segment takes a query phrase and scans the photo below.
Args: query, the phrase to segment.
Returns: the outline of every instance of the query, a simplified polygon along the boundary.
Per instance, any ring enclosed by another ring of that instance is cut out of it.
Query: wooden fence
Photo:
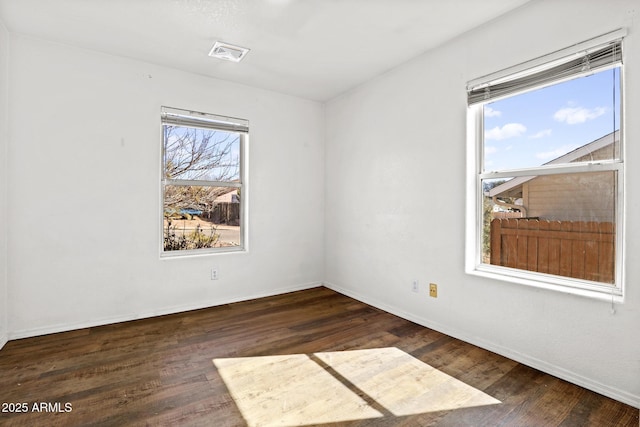
[[[240,224],[240,203],[233,203],[224,202],[220,203],[216,203],[214,206],[210,216],[214,223],[219,224],[223,224],[232,225],[236,226]]]
[[[615,248],[615,225],[609,222],[586,222],[552,221],[522,218],[524,219],[495,219],[491,220],[490,243],[490,263],[496,265],[606,283],[614,283]]]

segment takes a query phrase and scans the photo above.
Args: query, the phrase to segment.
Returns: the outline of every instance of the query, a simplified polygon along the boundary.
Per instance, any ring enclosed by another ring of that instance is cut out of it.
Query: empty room
[[[640,4],[631,0],[0,0],[0,426],[639,426],[640,399],[640,143]]]

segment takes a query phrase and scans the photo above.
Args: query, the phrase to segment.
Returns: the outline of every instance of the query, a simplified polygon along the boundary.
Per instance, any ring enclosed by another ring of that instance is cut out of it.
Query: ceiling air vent
[[[249,51],[249,49],[225,43],[218,41],[216,41],[213,47],[209,53],[209,56],[217,58],[234,62],[240,62]]]

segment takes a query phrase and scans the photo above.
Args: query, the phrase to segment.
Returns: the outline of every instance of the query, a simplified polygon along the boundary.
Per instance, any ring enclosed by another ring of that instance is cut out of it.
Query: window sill
[[[539,273],[530,273],[522,270],[483,264],[471,269],[467,269],[467,274],[486,278],[558,292],[620,304],[624,303],[624,298],[622,290],[618,287],[609,287],[600,283],[579,279],[563,278],[558,276]]]
[[[200,257],[207,256],[217,255],[234,254],[245,253],[249,251],[244,247],[236,247],[232,248],[208,249],[185,250],[169,251],[160,253],[160,259],[179,259]]]

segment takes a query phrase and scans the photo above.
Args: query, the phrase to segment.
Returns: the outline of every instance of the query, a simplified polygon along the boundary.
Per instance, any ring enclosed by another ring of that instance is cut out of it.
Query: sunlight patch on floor
[[[410,415],[428,412],[450,410],[468,407],[496,404],[501,402],[492,397],[432,367],[397,348],[381,348],[338,352],[316,353],[318,358],[334,369],[351,383],[396,416]]]
[[[498,404],[498,400],[442,372],[396,348],[372,349],[316,353],[312,355],[301,354],[239,358],[214,359],[213,362],[249,426],[278,426],[307,425],[377,418],[387,416],[402,416],[476,406]]]
[[[285,426],[339,422],[382,417],[381,413],[372,408],[363,400],[306,355],[305,354],[223,359],[214,359],[214,363],[246,421],[249,426]]]

